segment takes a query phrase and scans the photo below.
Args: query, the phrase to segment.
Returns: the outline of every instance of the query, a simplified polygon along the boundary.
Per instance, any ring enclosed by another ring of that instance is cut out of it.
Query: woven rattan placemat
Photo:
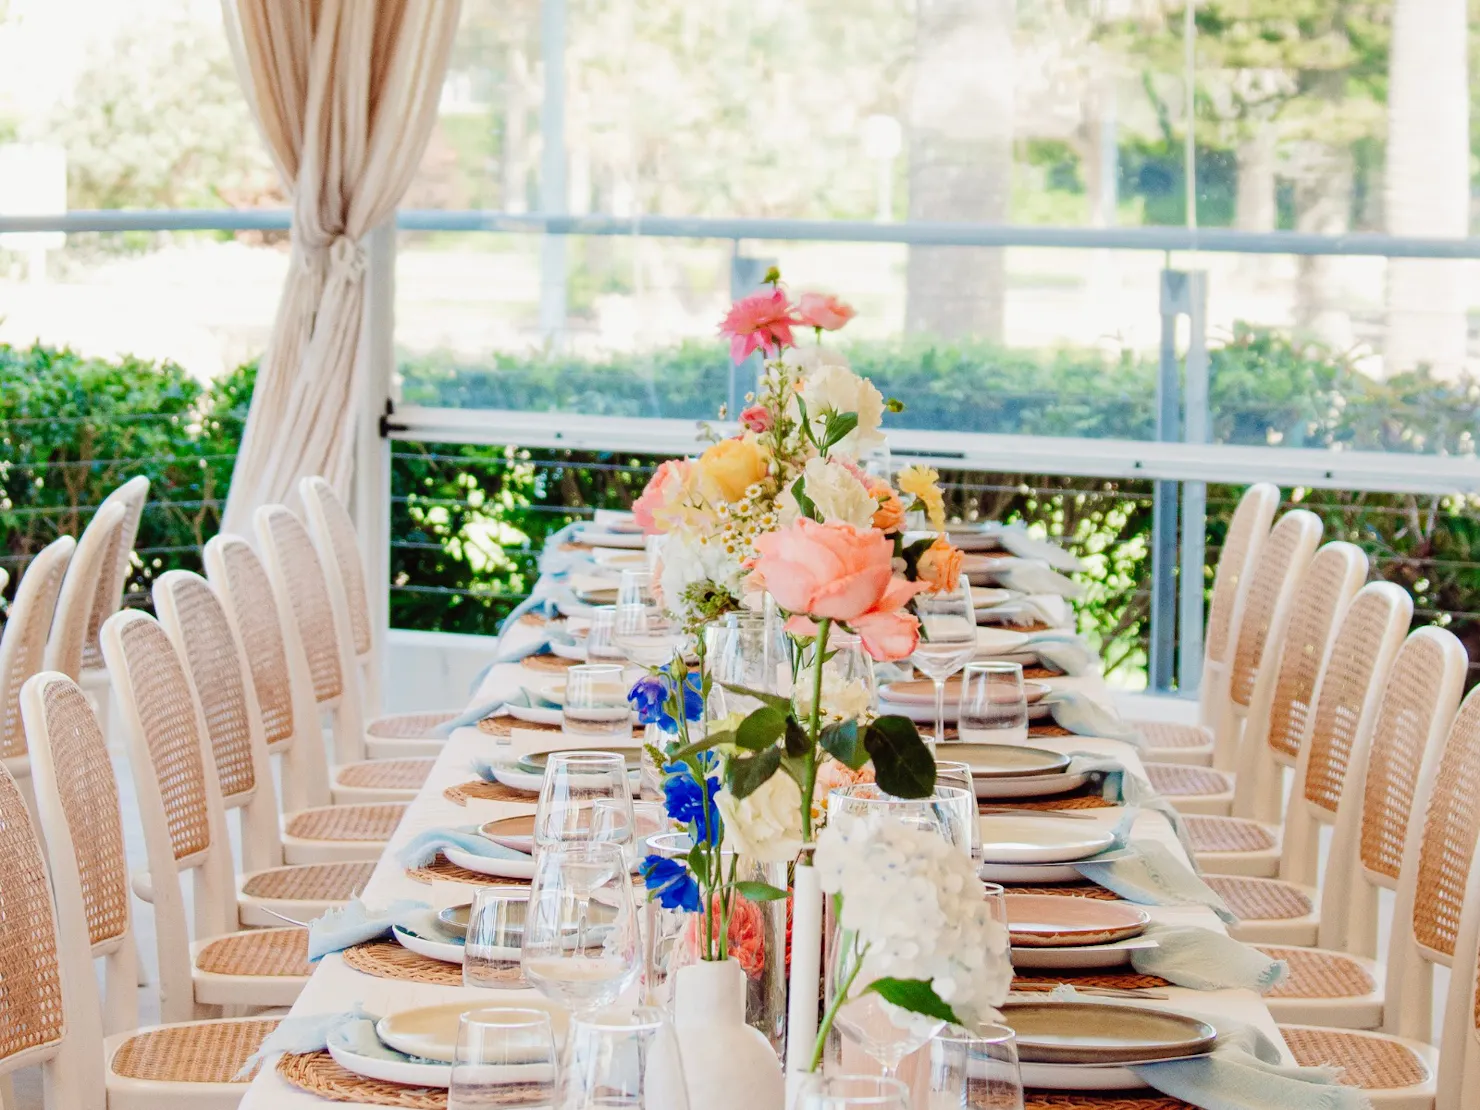
[[[1122,1092],[1061,1092],[1027,1091],[1024,1095],[1024,1110],[1197,1110],[1193,1105],[1171,1097],[1152,1093]]]
[[[580,665],[581,661],[551,654],[528,655],[520,662],[524,668],[539,673],[564,674],[569,668]]]
[[[277,1066],[278,1075],[295,1087],[330,1101],[410,1108],[414,1110],[447,1110],[448,1098],[446,1089],[409,1086],[365,1078],[342,1068],[325,1050],[313,1053],[283,1055]]]
[[[1164,988],[1173,985],[1168,981],[1158,976],[1143,974],[1135,971],[1095,972],[1064,970],[1042,971],[1025,971],[1015,973],[1011,987],[1012,991],[1048,991],[1060,984],[1067,984],[1075,987],[1135,990]]]
[[[1090,881],[1082,881],[1059,884],[1042,884],[1038,885],[1005,883],[1001,884],[1007,893],[1020,894],[1040,894],[1062,896],[1076,896],[1115,901],[1123,900],[1115,893]]]
[[[463,985],[462,966],[441,961],[410,951],[393,940],[376,940],[347,949],[342,952],[345,963],[367,974],[382,978],[442,985]],[[510,964],[506,969],[483,968],[483,978],[513,987],[525,984],[519,964]]]
[[[528,887],[527,880],[488,875],[466,869],[452,863],[439,853],[431,862],[420,868],[408,868],[405,875],[417,882],[429,884],[438,879],[475,885]]]
[[[491,783],[483,780],[473,780],[446,788],[443,793],[445,798],[456,804],[465,806],[469,799],[485,801],[535,803],[538,798],[537,794],[514,789],[498,782]]]

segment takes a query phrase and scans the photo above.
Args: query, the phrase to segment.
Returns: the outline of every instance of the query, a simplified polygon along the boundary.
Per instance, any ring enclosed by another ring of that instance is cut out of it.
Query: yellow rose
[[[703,452],[698,461],[701,477],[706,493],[715,500],[730,502],[739,500],[749,486],[764,479],[767,469],[765,457],[759,447],[751,440],[744,438],[733,438],[720,441]]]
[[[897,484],[901,492],[915,497],[926,511],[932,529],[942,533],[946,526],[943,494],[938,486],[939,474],[933,468],[922,466],[911,466],[902,470],[897,477]]]

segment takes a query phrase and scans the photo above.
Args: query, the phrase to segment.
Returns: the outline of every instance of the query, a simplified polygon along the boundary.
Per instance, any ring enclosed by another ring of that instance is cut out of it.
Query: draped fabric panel
[[[262,503],[293,500],[299,477],[320,473],[347,498],[364,373],[360,339],[365,297],[365,234],[390,216],[411,182],[435,123],[440,92],[458,21],[460,0],[223,0],[228,29],[245,92],[292,202],[291,262],[270,341],[259,369],[254,397],[236,463],[223,528],[250,534],[250,515]]]

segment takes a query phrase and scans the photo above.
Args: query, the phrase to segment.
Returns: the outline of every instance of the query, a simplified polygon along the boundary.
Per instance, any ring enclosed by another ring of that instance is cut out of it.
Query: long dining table
[[[505,718],[497,728],[463,727],[453,732],[381,857],[361,896],[368,906],[379,907],[398,899],[418,899],[439,907],[469,901],[472,890],[458,882],[421,873],[414,878],[398,860],[403,845],[423,830],[468,825],[504,816],[533,813],[533,801],[478,800],[454,789],[477,778],[471,766],[475,756],[518,755],[523,747],[549,739],[551,734],[527,731]],[[524,991],[477,989],[379,977],[355,969],[338,953],[322,959],[290,1012],[295,1016],[347,1012],[357,1005],[374,1014],[466,1000],[469,1008],[501,1002],[517,1005]],[[1141,1003],[1257,1025],[1278,1044],[1283,1044],[1270,1013],[1258,994],[1249,990],[1195,990],[1170,985],[1159,990],[1167,1000]],[[558,665],[551,656],[539,655],[490,667],[468,704],[479,705],[548,680]],[[331,1105],[328,1101],[291,1085],[269,1064],[258,1073],[241,1104],[244,1110],[304,1110]],[[1075,735],[1033,736],[1033,745],[1061,751],[1094,753],[1116,758],[1132,773],[1144,774],[1135,747],[1120,741]],[[1215,913],[1201,906],[1145,907],[1154,922],[1223,929]],[[1133,839],[1158,840],[1180,855],[1183,851],[1168,821],[1156,812],[1141,811],[1132,830]],[[1071,688],[1108,703],[1108,691],[1099,676],[1049,679],[1049,684]],[[517,647],[521,638],[542,636],[535,620],[531,619],[510,630],[504,647]],[[1124,1102],[1127,1092],[1075,1095],[1077,1104]],[[1083,809],[1107,827],[1115,823],[1119,808]],[[1028,1093],[1028,1108],[1034,1107],[1033,1092]]]

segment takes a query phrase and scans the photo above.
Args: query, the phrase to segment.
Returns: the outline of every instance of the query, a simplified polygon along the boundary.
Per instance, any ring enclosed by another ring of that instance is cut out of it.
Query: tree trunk
[[[1397,236],[1464,237],[1469,231],[1469,143],[1466,0],[1397,0],[1394,9],[1389,69],[1386,213],[1388,231]],[[1401,372],[1425,363],[1441,376],[1451,377],[1461,370],[1467,350],[1465,262],[1395,258],[1388,262],[1386,346],[1383,365],[1387,373]]]
[[[1012,169],[1014,0],[917,0],[914,77],[909,110],[909,219],[916,221],[964,221],[1001,224],[1008,221]],[[1001,342],[1005,328],[1005,261],[1002,249],[958,247],[911,247],[908,260],[906,329],[947,338],[975,336]]]
[[[1296,231],[1336,236],[1350,230],[1354,183],[1354,160],[1350,147],[1307,142],[1296,158],[1295,187]],[[1332,256],[1301,255],[1297,262],[1295,320],[1296,328],[1336,348],[1345,350],[1355,341],[1339,278],[1341,258]]]
[[[1265,232],[1275,230],[1277,223],[1276,192],[1276,133],[1272,125],[1266,121],[1253,136],[1239,145],[1237,151],[1237,181],[1235,225],[1240,230]]]

